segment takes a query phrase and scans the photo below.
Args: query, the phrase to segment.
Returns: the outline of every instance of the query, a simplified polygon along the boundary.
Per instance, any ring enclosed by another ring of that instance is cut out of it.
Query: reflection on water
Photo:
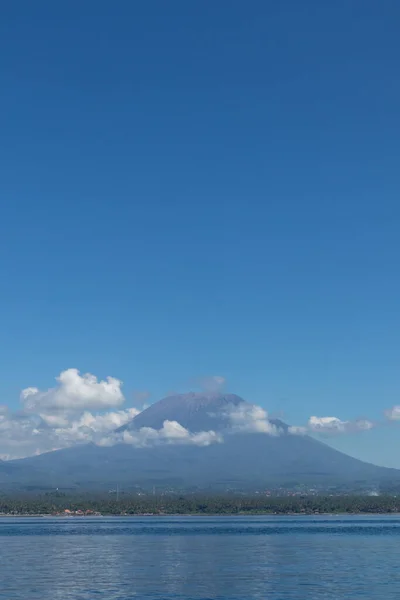
[[[227,599],[310,600],[360,598],[393,600],[399,598],[400,582],[397,567],[400,557],[400,520],[393,518],[242,518],[193,518],[104,519],[0,519],[0,600],[70,600],[187,599]]]

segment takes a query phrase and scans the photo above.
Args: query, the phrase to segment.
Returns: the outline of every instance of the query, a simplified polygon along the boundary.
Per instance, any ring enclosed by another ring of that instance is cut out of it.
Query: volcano
[[[253,406],[234,394],[203,394],[189,393],[169,396],[152,405],[115,432],[115,443],[111,446],[81,445],[36,456],[0,464],[0,482],[3,488],[50,487],[82,489],[104,489],[118,484],[126,489],[158,487],[169,489],[245,490],[266,488],[308,486],[323,488],[342,487],[352,490],[382,486],[400,482],[400,471],[376,466],[348,456],[309,436],[291,434],[287,425],[279,420],[268,421],[261,419],[261,427],[238,427],[231,414],[251,414]],[[145,432],[150,435],[150,441],[161,431],[166,431],[165,423],[172,423],[179,437],[162,439],[162,443],[148,443],[136,445],[126,442]],[[214,443],[204,443],[204,434],[211,431],[219,434]]]

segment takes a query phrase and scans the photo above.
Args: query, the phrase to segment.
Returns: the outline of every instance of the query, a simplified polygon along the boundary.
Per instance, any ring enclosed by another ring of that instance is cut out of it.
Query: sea
[[[218,600],[330,600],[349,599],[392,600],[400,598],[400,519],[392,516],[242,517],[130,517],[0,518],[0,600],[11,600],[201,600],[211,599]]]

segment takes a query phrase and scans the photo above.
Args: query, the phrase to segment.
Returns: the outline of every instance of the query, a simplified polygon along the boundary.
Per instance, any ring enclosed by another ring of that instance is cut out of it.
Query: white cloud
[[[40,416],[44,423],[50,427],[50,428],[54,428],[67,427],[69,423],[68,413],[63,413],[51,414],[41,413]]]
[[[23,402],[28,398],[31,396],[34,396],[39,393],[39,389],[35,387],[29,387],[24,389],[23,389],[20,395],[20,397]]]
[[[269,421],[267,412],[261,407],[254,405],[250,405],[246,403],[243,403],[232,407],[228,412],[228,417],[232,426],[233,431],[240,432],[256,432],[265,433],[271,435],[278,435],[279,431],[277,427]]]
[[[221,435],[213,431],[205,431],[192,433],[177,422],[165,420],[162,428],[158,430],[148,427],[144,427],[137,430],[125,431],[107,436],[101,439],[97,444],[103,446],[110,446],[118,444],[127,444],[136,447],[145,447],[162,444],[176,444],[185,445],[208,446],[214,443],[220,443],[224,441]]]
[[[385,413],[386,418],[393,421],[400,420],[400,405],[395,405],[390,409],[386,410]]]
[[[322,417],[310,416],[307,427],[309,431],[318,433],[329,434],[333,434],[348,433],[352,432],[372,429],[375,425],[370,421],[363,419],[351,421],[343,421],[336,417]]]
[[[335,417],[321,417],[311,416],[308,422],[308,426],[310,430],[315,431],[332,431],[339,432],[344,431],[346,427],[346,423]]]
[[[119,406],[125,401],[121,389],[122,383],[111,376],[99,381],[94,375],[89,374],[81,375],[77,369],[69,369],[62,372],[57,379],[56,387],[43,391],[35,387],[29,387],[21,391],[20,397],[23,407],[22,411],[15,413],[8,411],[6,407],[0,406],[0,458],[20,458],[84,442],[94,442],[128,422],[141,411],[135,408],[104,412],[107,408],[111,409]]]
[[[127,423],[140,412],[134,408],[129,409],[95,415],[87,410],[78,416],[61,414],[40,416],[32,414],[10,414],[0,417],[0,459],[21,458],[57,449],[64,448],[80,443],[96,442],[103,436],[113,432],[117,428]]]
[[[24,406],[25,410],[36,413],[54,413],[54,411],[64,411],[68,412],[87,409],[98,410],[120,406],[125,400],[121,390],[122,382],[112,377],[100,381],[93,375],[88,373],[83,375],[76,369],[72,368],[64,371],[56,378],[58,383],[56,387],[41,392],[37,387],[30,387],[23,390],[21,394],[21,400]]]
[[[110,431],[119,428],[127,423],[141,412],[135,408],[127,408],[129,409],[97,415],[93,415],[86,411],[82,416],[79,422],[81,426],[89,427],[98,432]]]
[[[115,429],[124,425],[134,418],[140,411],[134,408],[95,415],[87,411],[82,414],[80,418],[66,425],[68,426],[56,428],[55,433],[60,440],[69,441],[91,441],[95,442],[98,438],[98,434],[103,434],[115,431]]]

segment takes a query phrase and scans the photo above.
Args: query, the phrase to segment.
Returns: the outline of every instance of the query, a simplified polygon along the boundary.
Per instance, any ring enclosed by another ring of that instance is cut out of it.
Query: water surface
[[[400,519],[392,517],[200,517],[86,518],[0,518],[0,600],[77,600],[182,599],[249,600],[253,599],[280,600],[332,600],[355,598],[389,600],[400,598]]]

